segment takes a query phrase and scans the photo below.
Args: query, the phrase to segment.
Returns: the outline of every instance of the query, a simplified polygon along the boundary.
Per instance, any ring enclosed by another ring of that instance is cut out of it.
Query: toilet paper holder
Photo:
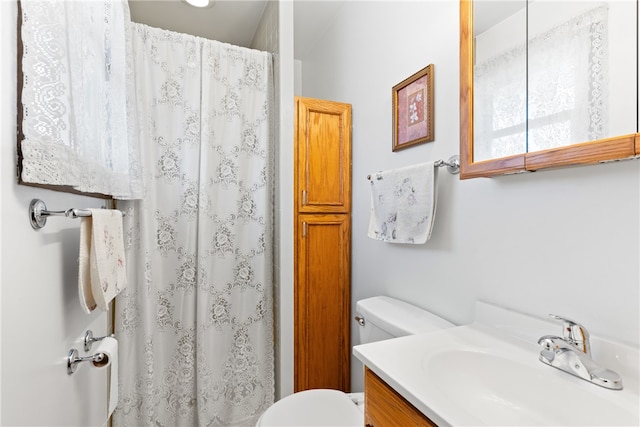
[[[80,358],[78,350],[74,348],[69,351],[67,358],[67,372],[69,376],[75,373],[80,363],[89,361],[93,363],[99,363],[104,361],[104,359],[108,359],[104,353],[97,353],[93,355],[81,357]]]
[[[113,334],[96,338],[96,337],[93,336],[93,332],[91,330],[87,330],[85,333],[83,340],[85,352],[89,352],[94,342],[97,342],[103,340],[104,338],[111,337],[115,337],[115,335]]]

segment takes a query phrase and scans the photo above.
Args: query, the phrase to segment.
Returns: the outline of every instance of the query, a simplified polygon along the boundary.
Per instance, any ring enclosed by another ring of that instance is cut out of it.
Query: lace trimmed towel
[[[372,175],[370,180],[371,190],[371,212],[368,232],[368,236],[374,239],[394,243],[423,244],[430,238],[435,215],[437,198],[437,168],[432,161],[424,163],[388,171],[380,172]]]
[[[119,210],[96,209],[89,209],[93,215],[81,218],[80,235],[79,268],[79,279],[78,283],[80,302],[85,312],[89,313],[97,307],[104,311],[108,311],[108,304],[126,285],[125,257],[122,214]]]

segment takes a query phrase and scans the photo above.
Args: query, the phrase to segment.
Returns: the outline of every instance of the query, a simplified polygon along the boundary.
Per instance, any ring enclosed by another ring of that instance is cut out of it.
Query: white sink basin
[[[557,378],[559,372],[536,369],[540,366],[527,364],[486,352],[463,350],[448,350],[429,354],[422,360],[425,379],[438,385],[441,398],[449,400],[458,410],[473,414],[485,425],[592,425],[597,426],[620,425],[638,425],[638,415],[624,405],[624,401],[616,402],[616,391],[602,389],[598,386],[586,383],[582,384]],[[592,391],[588,386],[597,388]],[[603,398],[605,393],[610,395]]]
[[[592,341],[595,363],[601,363],[604,359],[603,367],[618,371],[622,378],[624,390],[609,390],[542,363],[538,360],[539,348],[536,337],[555,330],[544,323],[540,332],[535,324],[530,330],[526,325],[518,324],[519,329],[531,336],[517,337],[506,333],[504,325],[512,325],[514,318],[505,323],[491,327],[481,324],[461,326],[428,334],[416,335],[353,347],[355,356],[439,426],[454,425],[526,426],[541,425],[566,426],[589,426],[640,425],[640,398],[638,390],[638,349],[616,344],[605,343],[611,351],[603,351],[603,341]]]

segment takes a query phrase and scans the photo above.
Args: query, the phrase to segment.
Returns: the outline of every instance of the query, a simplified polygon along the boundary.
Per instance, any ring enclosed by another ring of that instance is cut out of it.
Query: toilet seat
[[[295,426],[299,427],[318,426],[355,426],[362,427],[364,423],[364,414],[345,393],[338,390],[320,389],[303,391],[287,396],[268,408],[258,421],[256,425],[260,427],[268,427]]]

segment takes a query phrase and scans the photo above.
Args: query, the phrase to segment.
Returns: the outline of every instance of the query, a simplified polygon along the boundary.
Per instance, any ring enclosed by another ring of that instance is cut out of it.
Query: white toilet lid
[[[312,426],[354,426],[362,427],[364,423],[364,415],[346,394],[338,390],[316,389],[295,393],[282,399],[267,409],[256,425],[261,427],[292,426],[303,427]]]

